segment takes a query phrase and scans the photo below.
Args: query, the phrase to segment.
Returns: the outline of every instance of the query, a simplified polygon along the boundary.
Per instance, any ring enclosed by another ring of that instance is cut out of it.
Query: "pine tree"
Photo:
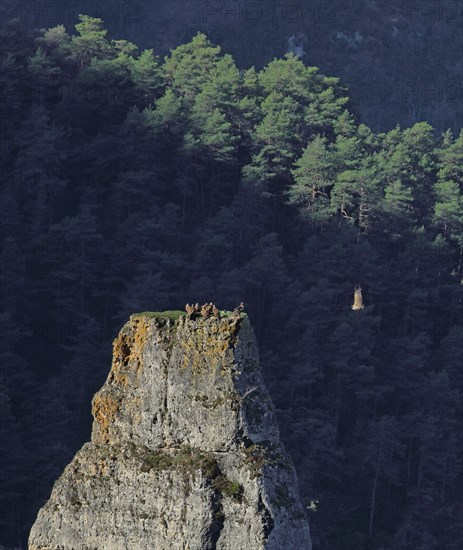
[[[102,59],[107,59],[114,56],[114,51],[107,37],[108,31],[103,28],[103,21],[100,19],[81,14],[79,17],[79,23],[74,26],[78,34],[71,39],[71,58],[77,62],[79,69],[81,69],[88,65],[93,58]]]
[[[188,44],[184,44],[171,51],[170,56],[165,59],[164,67],[164,71],[166,83],[178,96],[182,97],[186,104],[191,105],[194,101],[195,97],[207,83],[219,60],[220,47],[212,45],[204,33],[198,33]]]
[[[66,157],[64,137],[64,130],[52,122],[49,114],[43,105],[37,105],[31,111],[28,118],[24,121],[18,131],[18,136],[22,139],[23,146],[16,154],[13,175],[22,205],[23,226],[22,231],[25,238],[33,242],[34,237],[44,232],[46,226],[54,221],[55,208],[65,188],[66,182],[63,178],[64,171],[63,167]]]
[[[142,52],[138,58],[133,58],[130,66],[131,78],[135,85],[136,92],[140,94],[143,105],[147,106],[153,103],[160,96],[163,84],[161,69],[158,58],[151,49]],[[137,93],[134,98],[137,102]]]
[[[434,189],[435,189],[436,200],[434,208],[434,223],[442,232],[442,234],[456,246],[458,251],[458,264],[457,271],[461,279],[463,272],[463,171],[461,167],[463,159],[463,132],[461,132],[457,140],[453,143],[444,143],[442,148],[439,152],[439,164],[438,179]]]
[[[40,46],[33,57],[29,58],[27,68],[28,72],[34,83],[34,92],[37,103],[42,104],[51,101],[55,104],[59,99],[59,93],[58,89],[61,79],[61,69],[45,52]]]
[[[358,226],[366,233],[375,226],[378,216],[378,209],[381,193],[381,189],[379,180],[377,176],[377,168],[374,156],[365,156],[361,160],[356,168],[345,170],[338,174],[331,195],[331,207],[338,211],[342,217]]]
[[[399,180],[394,180],[386,186],[384,196],[381,214],[384,214],[384,228],[393,240],[399,240],[408,235],[411,228],[414,224],[415,220],[413,216],[413,198],[411,189],[407,187]]]
[[[296,161],[295,168],[292,172],[294,179],[294,185],[291,186],[288,193],[290,203],[299,206],[302,213],[307,213],[314,223],[322,223],[326,220],[330,213],[329,192],[333,184],[333,156],[332,152],[328,150],[325,138],[317,137],[309,143],[300,159]]]

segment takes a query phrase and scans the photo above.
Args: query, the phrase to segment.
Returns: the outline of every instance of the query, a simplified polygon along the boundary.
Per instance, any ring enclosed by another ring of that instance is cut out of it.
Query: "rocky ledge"
[[[247,315],[189,320],[179,312],[133,314],[114,341],[112,367],[105,383],[93,399],[92,408],[94,419],[91,441],[83,446],[56,482],[49,500],[40,511],[29,538],[29,550],[311,550],[308,522],[300,502],[295,471],[281,444],[270,398],[261,376],[255,339]]]

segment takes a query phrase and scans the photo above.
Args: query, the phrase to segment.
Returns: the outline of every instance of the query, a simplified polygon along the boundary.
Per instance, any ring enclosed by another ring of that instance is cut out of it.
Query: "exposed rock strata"
[[[84,445],[55,484],[50,499],[40,511],[30,534],[29,550],[123,550],[310,550],[311,544],[306,517],[300,503],[294,470],[281,445],[270,399],[260,374],[255,340],[247,316],[238,321],[230,317],[190,321],[183,316],[176,320],[172,316],[137,314],[130,317],[114,342],[113,364],[106,383],[93,399],[94,422],[91,442]]]

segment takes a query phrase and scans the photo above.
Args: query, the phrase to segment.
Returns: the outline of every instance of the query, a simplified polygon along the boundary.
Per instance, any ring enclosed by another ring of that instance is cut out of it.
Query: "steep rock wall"
[[[55,484],[50,499],[40,511],[30,534],[29,550],[151,549],[157,550],[311,550],[308,523],[300,502],[294,469],[281,445],[270,398],[261,378],[256,342],[247,316],[189,320],[183,316],[144,313],[131,316],[114,341],[112,367],[105,384],[92,400],[94,420],[91,441],[83,446]]]

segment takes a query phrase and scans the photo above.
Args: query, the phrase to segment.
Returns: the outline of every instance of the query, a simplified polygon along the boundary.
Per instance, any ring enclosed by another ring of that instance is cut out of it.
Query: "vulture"
[[[355,287],[354,296],[354,303],[352,306],[352,310],[363,310],[365,306],[364,305],[363,303],[362,290],[360,286]]]

